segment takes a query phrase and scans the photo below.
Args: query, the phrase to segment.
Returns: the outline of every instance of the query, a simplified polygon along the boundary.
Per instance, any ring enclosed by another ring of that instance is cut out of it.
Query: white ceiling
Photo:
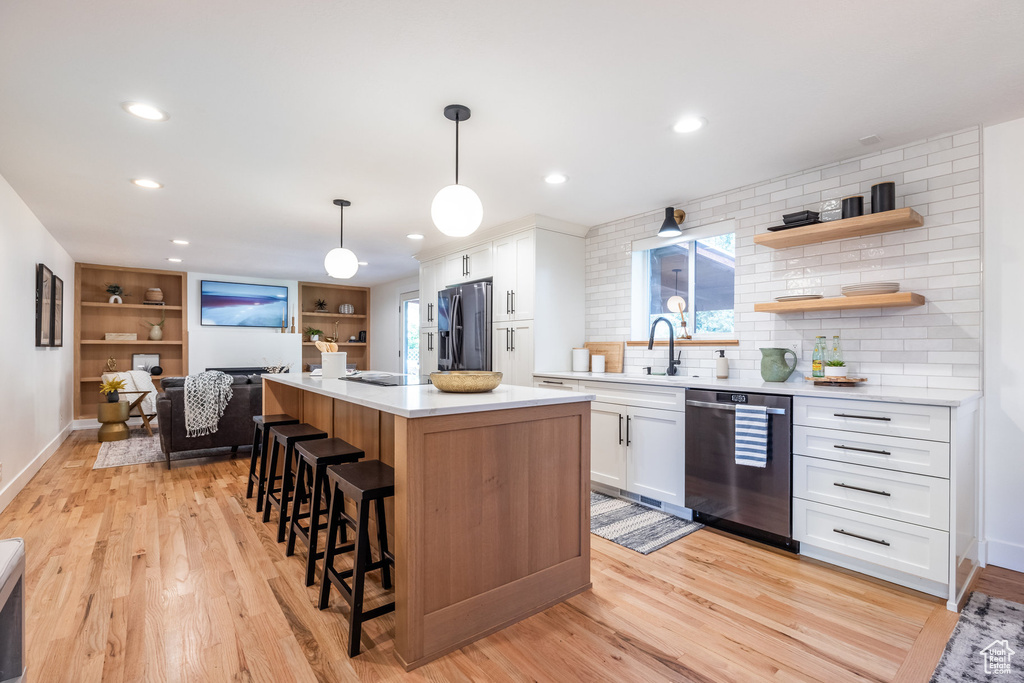
[[[484,228],[536,212],[589,226],[849,156],[970,125],[1024,117],[1024,4],[1017,0],[861,0],[857,2],[639,0],[398,1],[352,2],[253,0],[151,2],[8,0],[0,4],[0,172],[76,260],[323,281],[322,255],[337,243],[337,196],[348,199],[346,244],[370,264],[351,282],[368,286],[413,273],[415,251],[440,245],[444,239],[429,222],[432,194],[453,181],[453,124],[442,117],[443,106],[457,101],[471,107],[474,117],[462,127],[461,181],[476,190],[484,203]],[[171,112],[168,123],[149,123],[123,113],[121,101],[148,101]],[[672,132],[673,122],[689,112],[708,118],[708,128],[686,137]],[[166,188],[148,192],[128,183],[133,176],[157,178]],[[570,175],[568,184],[550,187],[541,178],[555,169]],[[865,149],[856,140],[873,133],[883,142]],[[428,235],[421,244],[404,239],[410,231]],[[190,239],[191,247],[175,247],[171,238]]]

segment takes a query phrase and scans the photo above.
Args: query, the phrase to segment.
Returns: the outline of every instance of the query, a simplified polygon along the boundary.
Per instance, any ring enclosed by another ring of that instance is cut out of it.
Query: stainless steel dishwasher
[[[708,525],[798,552],[799,544],[792,540],[791,523],[792,457],[791,452],[792,400],[789,396],[687,389],[686,394],[685,451],[685,505],[694,511],[694,519]],[[735,410],[737,404],[764,406],[768,409],[768,441],[767,464],[765,468],[738,465],[735,460]]]

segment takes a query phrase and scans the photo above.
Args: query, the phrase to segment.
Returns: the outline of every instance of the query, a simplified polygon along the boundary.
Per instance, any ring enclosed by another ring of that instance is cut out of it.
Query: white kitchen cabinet
[[[591,402],[591,480],[620,489],[626,489],[626,461],[625,428],[626,412],[624,406],[597,402]]]
[[[534,386],[538,388],[544,388],[568,391],[580,391],[579,382],[575,380],[558,379],[550,378],[535,378],[534,382]]]
[[[626,430],[627,459],[626,490],[683,507],[684,503],[685,460],[684,455],[684,413],[646,408],[629,407],[627,411]]]
[[[438,344],[439,340],[437,328],[426,328],[420,330],[420,374],[425,375],[438,370]]]
[[[444,259],[439,258],[422,263],[420,267],[419,284],[420,314],[420,328],[437,327],[437,293],[443,286]]]
[[[494,241],[493,309],[495,321],[534,319],[534,305],[536,281],[536,234],[534,230],[529,230]]]
[[[493,370],[503,373],[502,383],[526,386],[533,386],[534,331],[532,321],[512,322],[496,323],[493,327],[493,340],[492,363]]]
[[[447,256],[444,261],[444,281],[440,287],[491,277],[493,273],[492,242],[487,242]]]

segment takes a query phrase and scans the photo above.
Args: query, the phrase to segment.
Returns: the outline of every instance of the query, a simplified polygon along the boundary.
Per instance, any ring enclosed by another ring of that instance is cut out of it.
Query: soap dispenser
[[[728,378],[729,372],[729,363],[725,355],[724,349],[715,351],[720,355],[716,360],[716,378],[720,379],[724,379]]]

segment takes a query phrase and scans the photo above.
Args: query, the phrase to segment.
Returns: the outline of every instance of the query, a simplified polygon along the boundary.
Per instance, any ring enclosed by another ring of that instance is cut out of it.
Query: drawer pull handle
[[[868,416],[856,415],[852,415],[840,413],[834,413],[834,416],[837,417],[857,419],[871,420],[882,421],[891,421],[891,417]]]
[[[833,532],[856,538],[867,541],[886,546],[890,546],[890,543],[884,540],[880,540],[869,537],[846,531],[844,529],[834,528]]]
[[[565,384],[561,381],[546,380],[542,380],[542,383],[547,384],[560,385]]]
[[[834,482],[834,486],[839,487],[880,495],[888,497],[891,497],[891,493],[883,491],[876,490],[860,487],[852,485],[848,485],[844,483]]]
[[[845,446],[847,445],[834,444],[834,448],[839,449],[861,452],[883,455],[887,456],[891,455],[891,452],[883,450],[867,449],[868,448],[855,447]]]

